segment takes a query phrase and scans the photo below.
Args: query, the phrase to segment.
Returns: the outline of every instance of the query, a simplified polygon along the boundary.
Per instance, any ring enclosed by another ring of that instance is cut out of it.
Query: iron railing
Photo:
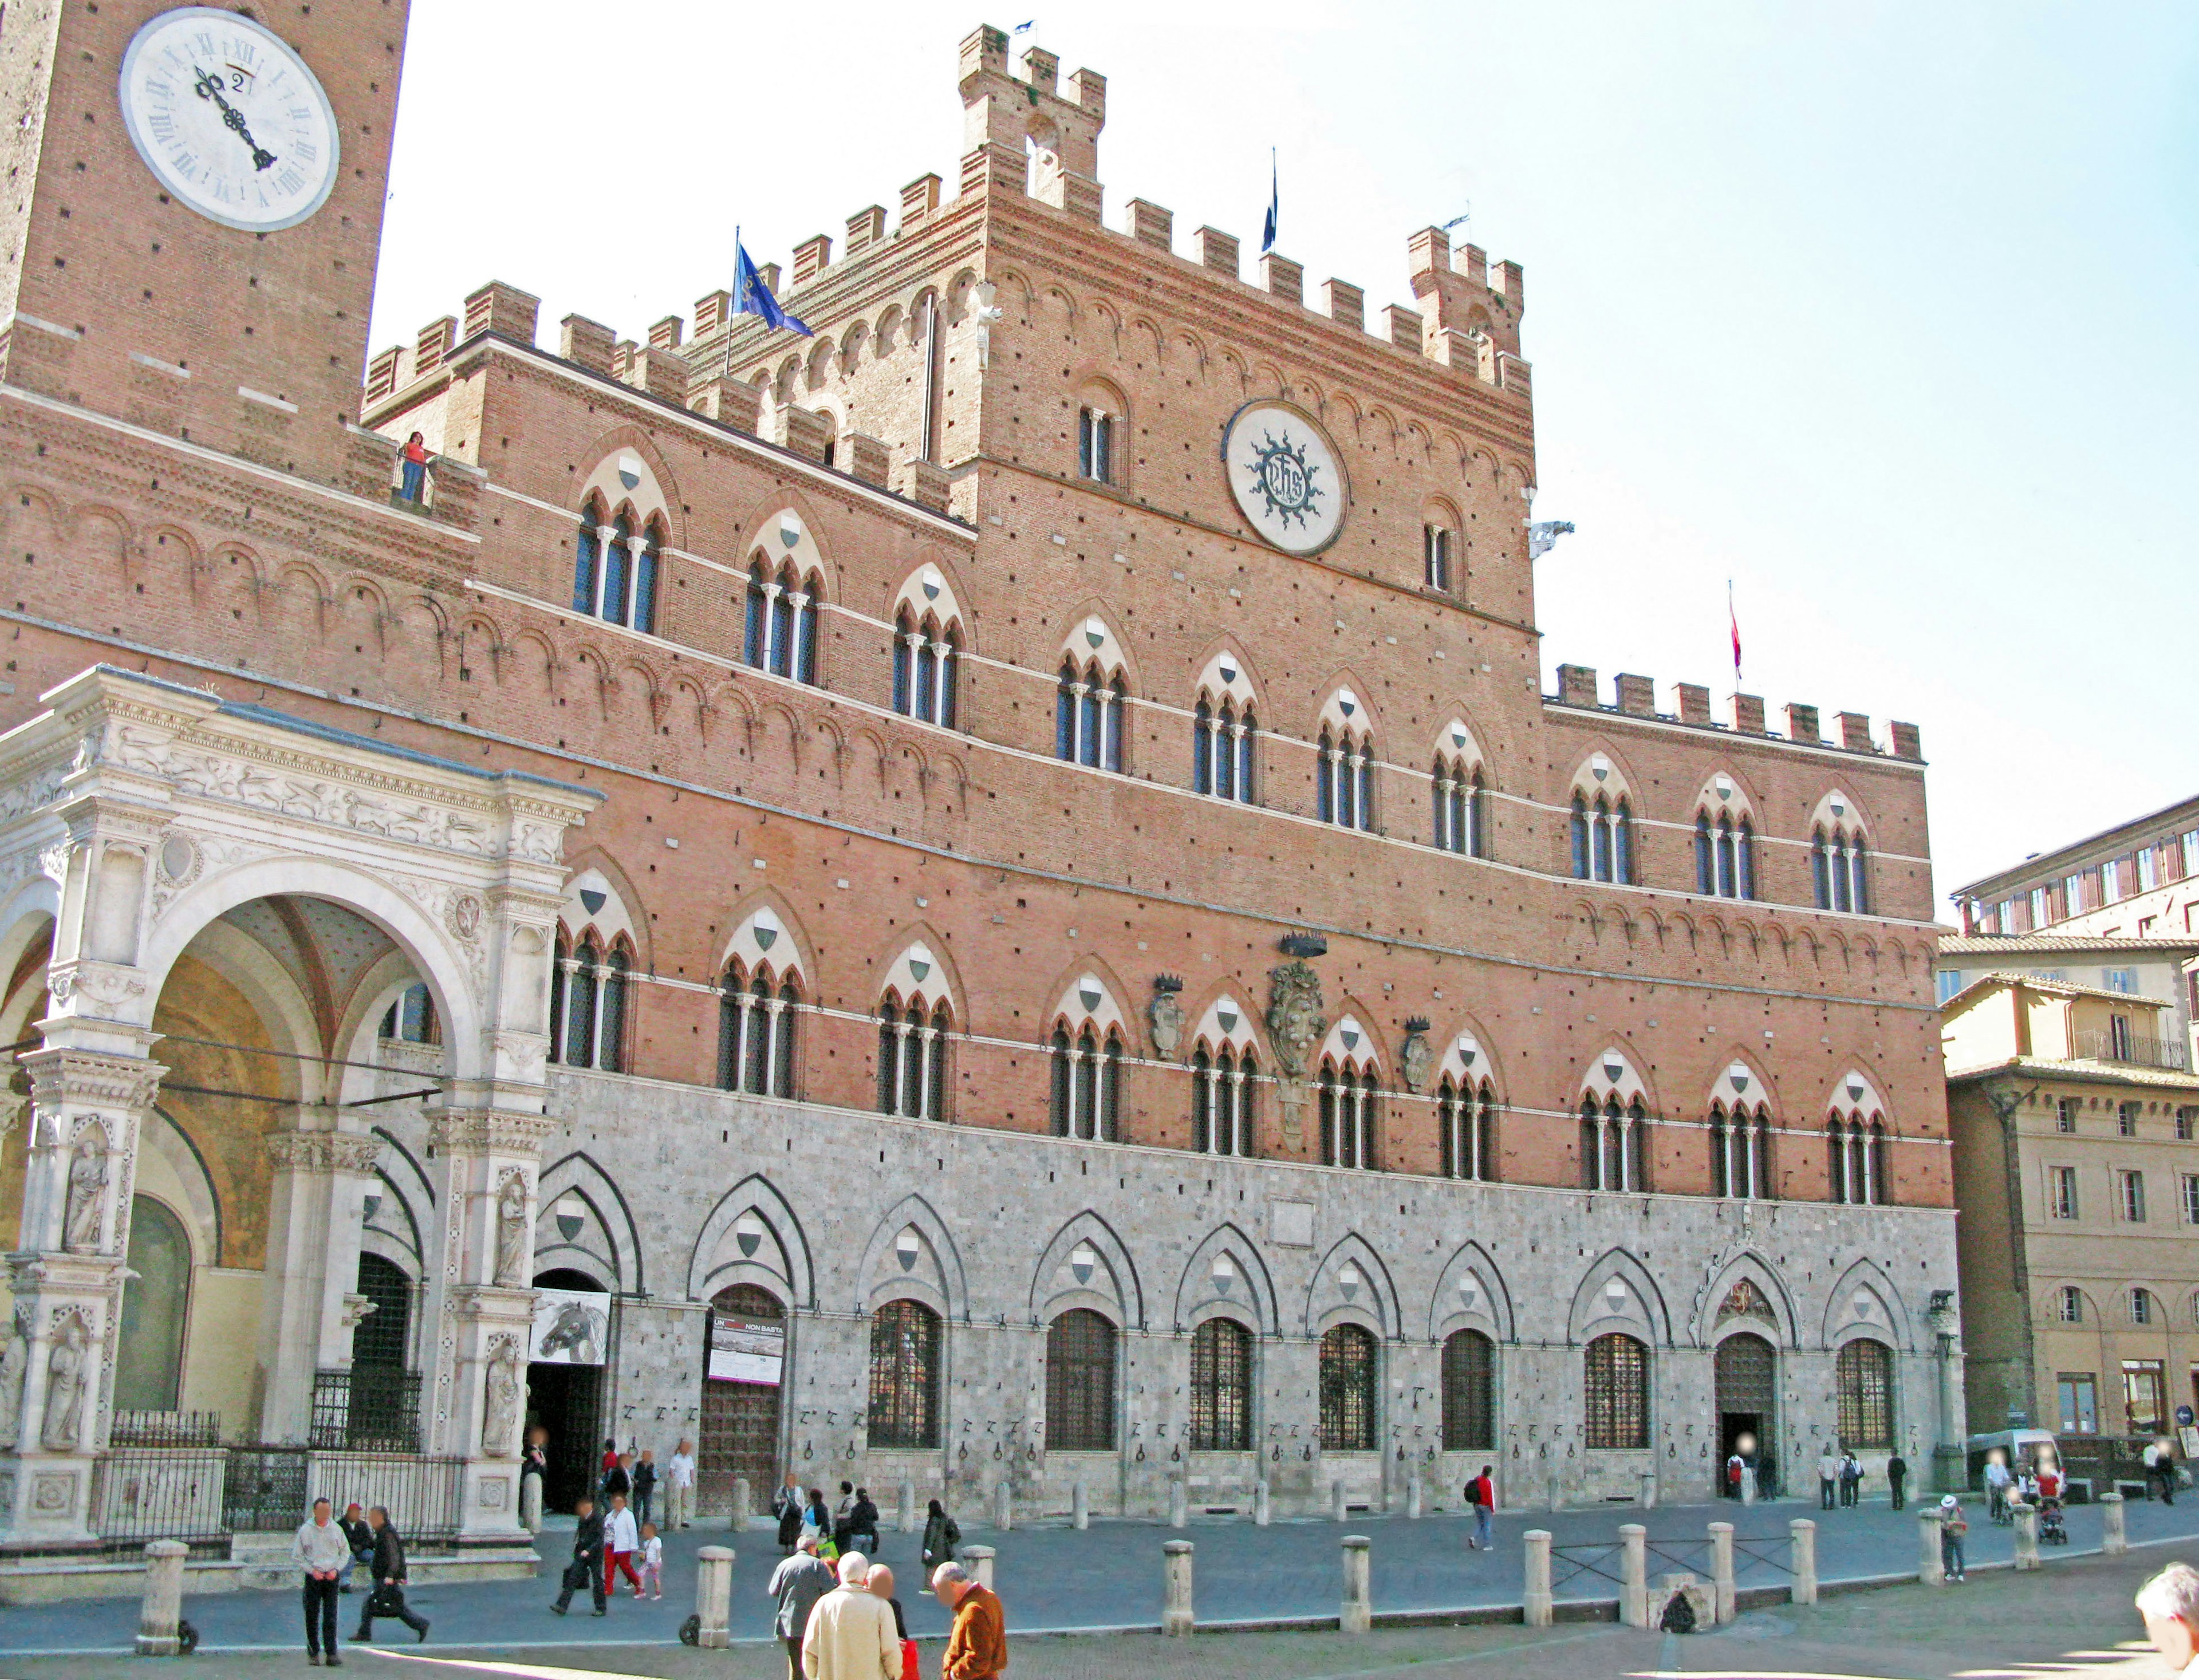
[[[201,1546],[225,1541],[230,1530],[226,1518],[225,1489],[229,1454],[219,1449],[125,1446],[101,1454],[92,1490],[90,1525],[109,1549],[131,1548],[154,1539],[175,1539]]]
[[[2127,1032],[2092,1030],[2074,1034],[2077,1058],[2179,1071],[2187,1070],[2186,1046],[2177,1040]]]
[[[119,1409],[112,1414],[108,1441],[113,1447],[175,1448],[211,1448],[221,1445],[220,1416],[218,1412],[163,1410]]]
[[[120,1549],[163,1537],[208,1547],[225,1543],[232,1534],[289,1532],[305,1520],[313,1497],[327,1496],[340,1512],[350,1502],[385,1508],[400,1533],[415,1544],[449,1539],[461,1523],[464,1461],[457,1457],[331,1450],[284,1444],[250,1444],[228,1448],[120,1447],[101,1455],[94,1492],[91,1525],[108,1548]]]
[[[419,1452],[420,1372],[393,1367],[356,1365],[346,1369],[322,1369],[316,1374],[309,1440],[315,1448],[367,1452],[412,1454]]]

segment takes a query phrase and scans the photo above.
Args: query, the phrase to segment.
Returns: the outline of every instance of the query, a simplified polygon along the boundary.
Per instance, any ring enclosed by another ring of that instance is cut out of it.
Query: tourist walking
[[[590,1591],[595,1616],[606,1615],[606,1585],[604,1569],[604,1523],[592,1498],[584,1494],[575,1502],[576,1521],[572,1557],[563,1573],[560,1594],[551,1607],[556,1614],[567,1614],[574,1594],[585,1585]]]
[[[372,1585],[364,1604],[359,1630],[351,1636],[355,1642],[371,1642],[373,1620],[378,1617],[396,1618],[414,1631],[419,1642],[424,1642],[431,1623],[407,1606],[404,1590],[408,1576],[402,1540],[383,1507],[376,1506],[368,1513],[368,1522],[375,1537],[371,1568]]]
[[[661,1600],[662,1596],[662,1543],[655,1523],[645,1522],[641,1525],[639,1559],[640,1579],[652,1600]]]
[[[694,1498],[697,1467],[691,1441],[682,1438],[665,1466],[666,1529],[685,1529],[693,1522]]]
[[[317,1665],[341,1665],[336,1630],[339,1573],[351,1560],[351,1549],[342,1528],[333,1520],[330,1502],[324,1497],[314,1500],[308,1520],[300,1526],[294,1543],[293,1561],[303,1573],[302,1601],[309,1663]]]
[[[1988,1455],[1981,1474],[1987,1498],[1989,1520],[1998,1525],[2008,1520],[2005,1513],[2011,1474],[2000,1450],[1995,1449]]]
[[[833,1525],[831,1517],[825,1505],[822,1490],[813,1488],[808,1490],[808,1502],[803,1510],[801,1532],[805,1537],[814,1535],[819,1542],[820,1555],[824,1555],[824,1548],[833,1543]]]
[[[1940,1503],[1940,1535],[1943,1571],[1946,1579],[1957,1582],[1965,1579],[1964,1544],[1968,1525],[1957,1496],[1951,1494],[1942,1496]]]
[[[1839,1459],[1829,1445],[1821,1455],[1818,1463],[1822,1509],[1831,1510],[1835,1507],[1836,1491],[1840,1467]]]
[[[954,1618],[942,1665],[942,1680],[997,1680],[1007,1665],[1004,1608],[995,1593],[977,1583],[959,1563],[948,1563],[933,1572],[932,1585],[941,1602],[952,1611]]]
[[[838,1560],[838,1586],[819,1600],[813,1609],[802,1646],[802,1672],[807,1680],[901,1680],[902,1670],[901,1645],[890,1606],[867,1590],[868,1560],[861,1553],[850,1551]]]
[[[847,1518],[848,1546],[866,1542],[866,1550],[873,1555],[880,1549],[878,1510],[868,1496],[866,1488],[859,1486],[855,1490],[855,1501]]]
[[[650,1450],[644,1450],[631,1471],[632,1485],[632,1508],[639,1523],[645,1526],[652,1523],[652,1502],[658,1479],[658,1473]]]
[[[1860,1461],[1852,1451],[1846,1455],[1841,1470],[1842,1489],[1842,1504],[1850,1508],[1856,1508],[1859,1504],[1864,1473]]]
[[[1470,1549],[1488,1549],[1491,1548],[1495,1495],[1491,1466],[1484,1465],[1478,1476],[1469,1481],[1465,1489],[1465,1496],[1474,1514],[1475,1528],[1467,1543]]]
[[[917,1647],[907,1633],[903,1607],[895,1592],[895,1578],[890,1567],[873,1561],[869,1570],[866,1584],[868,1591],[887,1603],[892,1613],[896,1637],[900,1643],[901,1660],[901,1680],[921,1680],[921,1668]]]
[[[849,1535],[853,1510],[856,1501],[855,1489],[852,1482],[843,1481],[841,1485],[841,1497],[834,1509],[831,1533],[834,1543],[843,1552],[849,1549]]]
[[[837,1584],[834,1572],[816,1556],[816,1540],[811,1536],[800,1536],[796,1550],[776,1566],[765,1591],[779,1603],[773,1629],[785,1647],[788,1680],[803,1680],[802,1646],[810,1615],[816,1603]]]
[[[374,1546],[374,1537],[358,1502],[348,1504],[339,1525],[344,1531],[352,1557],[337,1576],[339,1592],[350,1593],[350,1578],[357,1566],[370,1560]]]
[[[1743,1474],[1746,1466],[1742,1455],[1736,1450],[1729,1455],[1725,1465],[1724,1496],[1738,1501],[1741,1496]]]
[[[639,1529],[623,1492],[611,1494],[604,1527],[604,1580],[607,1592],[616,1591],[616,1576],[622,1572],[633,1584],[633,1596],[638,1599],[643,1595],[641,1582],[634,1568],[633,1555],[639,1549]]]
[[[1887,1467],[1893,1509],[1901,1510],[1905,1508],[1904,1486],[1908,1471],[1906,1461],[1897,1450],[1888,1459]]]
[[[599,1489],[600,1496],[607,1514],[612,1498],[615,1496],[631,1497],[633,1485],[631,1474],[632,1454],[620,1455],[614,1453],[608,1466],[604,1471]]]
[[[2149,1443],[2143,1454],[2149,1502],[2153,1498],[2155,1482],[2158,1480],[2161,1497],[2165,1504],[2173,1505],[2176,1475],[2173,1449],[2158,1438]]]
[[[777,1541],[784,1555],[791,1555],[802,1533],[806,1501],[795,1472],[788,1471],[782,1485],[773,1496],[772,1509],[778,1520]]]
[[[934,1498],[929,1502],[927,1517],[921,1543],[921,1558],[926,1578],[942,1564],[954,1561],[961,1537],[960,1527],[948,1514],[940,1500]]]

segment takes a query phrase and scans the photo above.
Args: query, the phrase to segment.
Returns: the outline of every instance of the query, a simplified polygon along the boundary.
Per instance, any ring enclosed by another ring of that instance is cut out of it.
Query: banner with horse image
[[[538,1289],[529,1353],[530,1362],[598,1367],[605,1363],[611,1298],[608,1292],[545,1289]]]

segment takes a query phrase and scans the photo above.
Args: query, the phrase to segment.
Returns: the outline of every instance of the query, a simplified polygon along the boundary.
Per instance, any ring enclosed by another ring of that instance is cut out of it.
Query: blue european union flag
[[[808,324],[783,308],[763,282],[744,246],[737,244],[737,284],[735,312],[758,316],[773,330],[789,330],[802,335],[814,335]]]

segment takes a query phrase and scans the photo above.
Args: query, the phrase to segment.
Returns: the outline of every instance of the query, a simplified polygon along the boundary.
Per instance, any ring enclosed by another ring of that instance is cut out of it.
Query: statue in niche
[[[71,1451],[77,1448],[81,1428],[87,1374],[85,1367],[87,1337],[81,1315],[73,1310],[66,1314],[56,1327],[48,1368],[42,1444],[49,1451]]]
[[[515,1172],[506,1179],[499,1198],[495,1272],[493,1280],[498,1286],[514,1289],[524,1287],[528,1239],[528,1194],[523,1175]]]
[[[484,1457],[506,1457],[512,1453],[521,1403],[521,1377],[518,1350],[515,1339],[510,1336],[497,1337],[487,1366],[481,1452]]]
[[[108,1178],[103,1137],[96,1129],[85,1132],[73,1153],[68,1172],[64,1225],[64,1245],[69,1251],[81,1253],[96,1252],[100,1245],[103,1193]]]
[[[4,1345],[0,1345],[0,1451],[13,1450],[16,1447],[24,1385],[29,1362],[30,1327],[22,1310],[19,1308],[13,1316]]]

